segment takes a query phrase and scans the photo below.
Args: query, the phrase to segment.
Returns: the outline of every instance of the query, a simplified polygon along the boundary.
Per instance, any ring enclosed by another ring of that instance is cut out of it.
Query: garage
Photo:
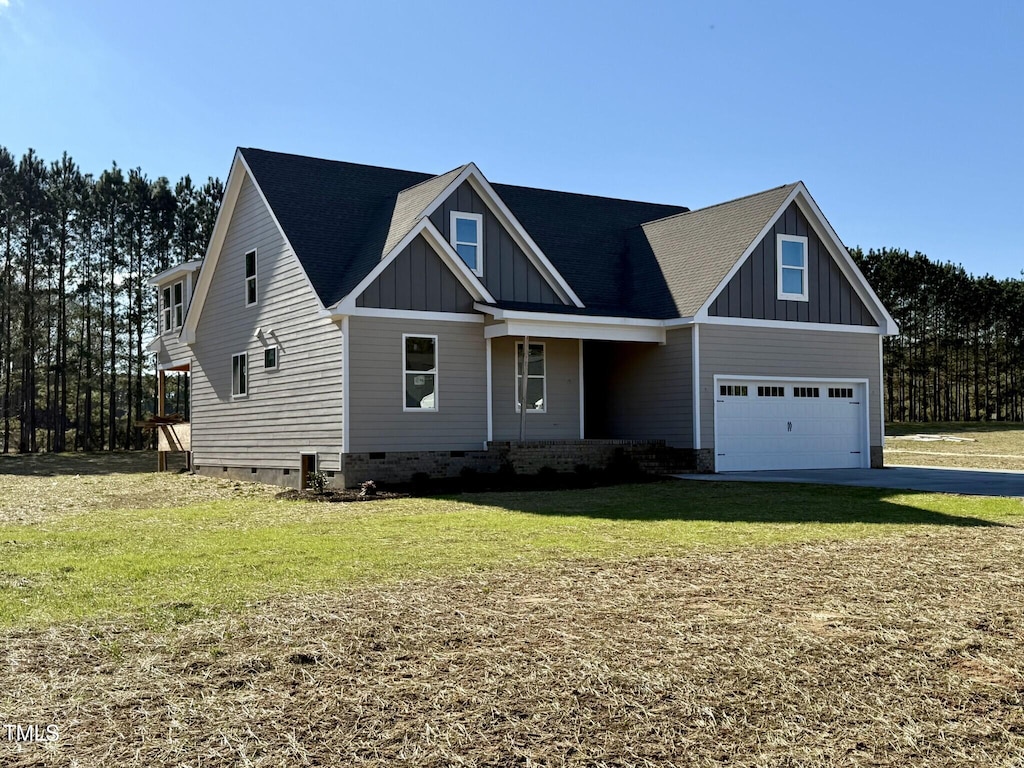
[[[715,436],[716,472],[734,471],[869,467],[870,463],[867,440],[868,428],[867,385],[865,381],[822,379],[789,379],[715,376]]]

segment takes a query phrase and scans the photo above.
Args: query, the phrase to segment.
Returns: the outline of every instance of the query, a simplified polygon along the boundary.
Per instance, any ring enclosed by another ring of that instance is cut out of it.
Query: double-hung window
[[[257,251],[253,250],[245,253],[245,284],[246,306],[256,305],[257,301]]]
[[[161,332],[180,329],[183,323],[184,307],[184,284],[182,280],[165,287],[161,290],[161,319],[162,325]]]
[[[403,355],[404,411],[438,411],[438,369],[437,336],[423,336],[403,334]]]
[[[526,394],[527,412],[546,412],[546,390],[545,347],[544,343],[534,343],[530,342],[528,357],[526,364]],[[521,412],[524,362],[523,357],[523,342],[516,342],[516,365],[515,392],[516,412]]]
[[[452,211],[450,215],[450,240],[451,244],[461,258],[477,276],[483,276],[483,218],[481,214],[468,213]]]
[[[237,398],[247,396],[247,353],[240,353],[232,356],[232,397]]]
[[[808,301],[808,241],[807,237],[779,234],[777,238],[777,280],[778,290],[777,299],[782,300]]]

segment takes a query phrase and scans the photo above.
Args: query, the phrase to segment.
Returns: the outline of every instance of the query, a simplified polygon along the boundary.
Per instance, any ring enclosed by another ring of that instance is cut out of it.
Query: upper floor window
[[[184,281],[179,281],[171,285],[162,288],[160,297],[161,309],[161,332],[180,329],[183,323],[184,309]]]
[[[257,251],[253,250],[245,253],[245,282],[246,306],[250,306],[257,303]]]
[[[777,238],[777,270],[778,300],[808,301],[808,241],[807,237],[779,234]]]
[[[545,347],[544,343],[530,343],[528,357],[526,364],[527,379],[526,384],[526,394],[527,412],[546,412],[546,388]],[[516,342],[516,390],[515,394],[516,402],[516,413],[521,411],[524,360],[523,359],[523,342]]]
[[[482,215],[452,211],[450,223],[450,240],[453,247],[464,261],[477,276],[483,276],[483,239],[482,234],[483,226]]]
[[[437,395],[438,374],[437,353],[437,336],[419,336],[404,334],[403,339],[403,372],[405,401],[403,410],[434,411],[438,410]]]

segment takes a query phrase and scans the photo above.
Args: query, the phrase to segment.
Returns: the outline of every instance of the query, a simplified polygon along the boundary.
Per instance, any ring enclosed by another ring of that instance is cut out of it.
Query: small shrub
[[[559,487],[560,478],[558,471],[549,466],[543,466],[538,471],[536,480],[539,487],[543,489],[553,489]]]
[[[326,490],[328,479],[324,472],[316,471],[307,474],[307,488],[317,494],[322,495]]]
[[[375,497],[377,494],[377,484],[372,480],[364,481],[360,486],[360,491],[359,496],[362,498]]]
[[[592,487],[596,481],[594,474],[591,468],[588,464],[577,464],[574,468],[574,477],[577,487],[584,488]]]
[[[644,479],[645,474],[636,461],[625,453],[622,448],[617,448],[606,468],[607,478],[612,484],[634,482]]]
[[[474,491],[482,489],[483,485],[483,480],[475,467],[464,466],[459,473],[462,486],[465,490]]]

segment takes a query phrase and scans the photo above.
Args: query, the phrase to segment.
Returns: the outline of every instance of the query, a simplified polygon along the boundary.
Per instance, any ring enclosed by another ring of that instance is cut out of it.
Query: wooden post
[[[157,402],[156,416],[160,417],[165,417],[165,371],[158,369]],[[159,449],[159,427],[157,428],[158,452],[158,466],[157,471],[166,471],[167,467],[167,457],[166,452]]]
[[[526,400],[528,379],[529,345],[529,337],[524,335],[523,340],[522,371],[522,380],[520,394],[520,421],[519,442],[525,441],[525,433],[527,406]]]

